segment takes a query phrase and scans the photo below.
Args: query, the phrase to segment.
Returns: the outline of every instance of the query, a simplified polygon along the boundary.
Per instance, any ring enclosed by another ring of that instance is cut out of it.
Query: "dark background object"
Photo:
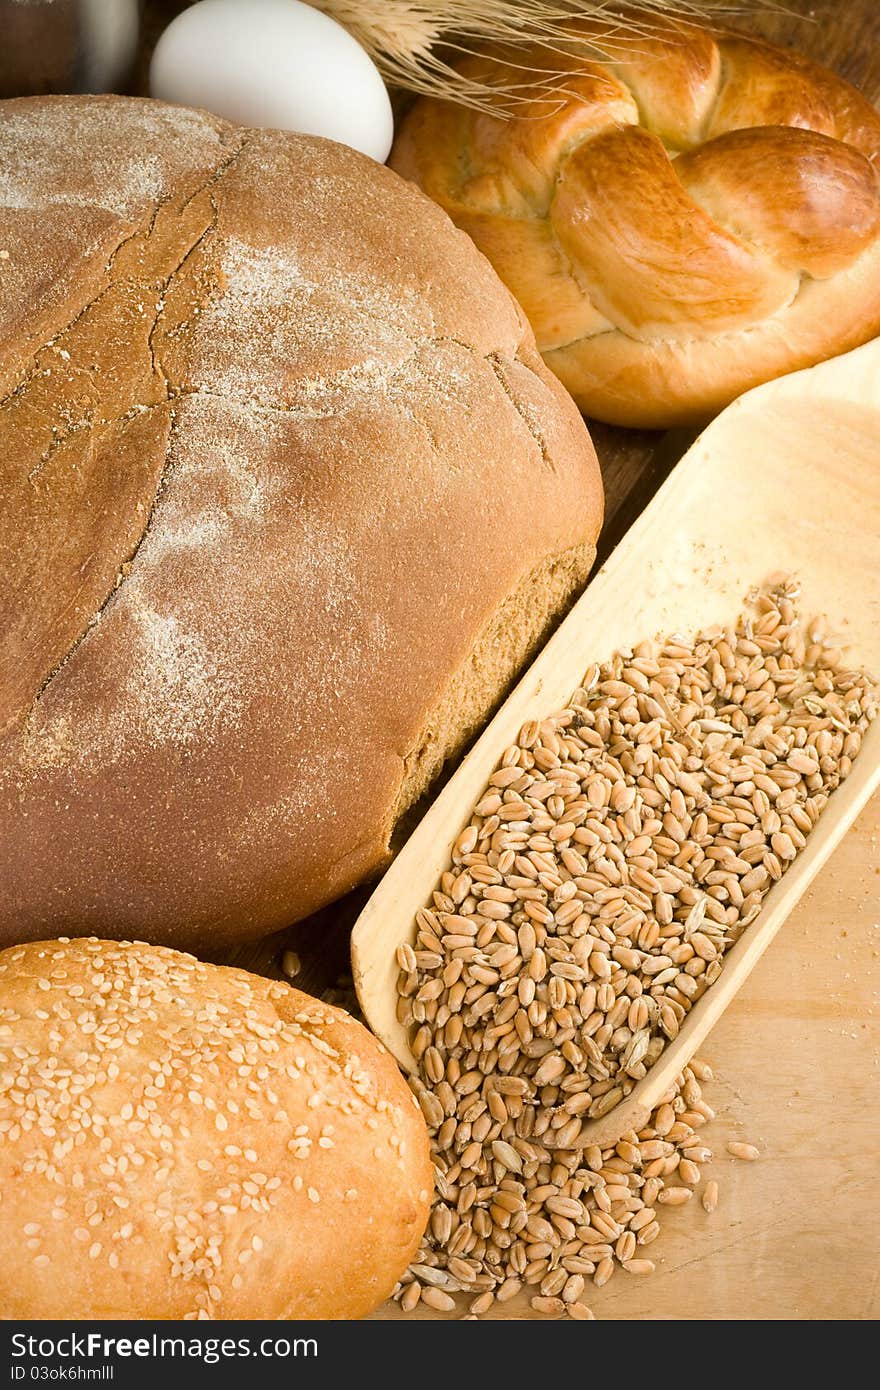
[[[0,97],[72,92],[126,91],[132,79],[140,35],[140,0],[0,0]]]

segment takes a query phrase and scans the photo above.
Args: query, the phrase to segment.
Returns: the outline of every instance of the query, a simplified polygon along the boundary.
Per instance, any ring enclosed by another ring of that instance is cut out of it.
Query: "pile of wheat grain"
[[[710,1153],[696,1133],[711,1114],[699,1095],[700,1067],[693,1063],[643,1128],[602,1153],[589,1146],[589,1121],[607,1114],[645,1074],[722,968],[725,952],[757,916],[764,896],[801,851],[830,794],[846,776],[878,704],[878,687],[864,671],[849,668],[819,622],[801,623],[796,610],[797,586],[789,579],[760,594],[736,625],[619,652],[605,667],[593,666],[565,711],[526,726],[505,754],[461,835],[432,904],[417,915],[415,941],[399,948],[399,1019],[410,1028],[419,1073],[412,1081],[432,1135],[438,1192],[424,1249],[395,1295],[407,1310],[421,1302],[452,1310],[454,1291],[471,1291],[475,1314],[527,1284],[537,1311],[591,1315],[582,1301],[586,1280],[603,1285],[618,1264],[636,1274],[652,1267],[638,1252],[659,1235],[658,1208],[689,1200]]]

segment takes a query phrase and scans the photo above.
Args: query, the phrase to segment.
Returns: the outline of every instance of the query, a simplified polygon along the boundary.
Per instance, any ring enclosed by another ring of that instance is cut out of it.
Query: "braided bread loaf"
[[[586,413],[614,423],[659,427],[706,417],[752,385],[858,345],[880,330],[880,115],[846,82],[796,54],[742,35],[656,21],[648,37],[615,40],[614,59],[600,64],[583,57],[584,41],[596,36],[586,21],[576,25],[569,73],[559,74],[560,54],[537,47],[525,54],[499,50],[469,62],[469,76],[518,84],[523,101],[508,120],[435,100],[422,100],[408,113],[392,154],[392,167],[418,182],[476,242],[524,306],[545,359]],[[523,89],[522,68],[537,74]]]

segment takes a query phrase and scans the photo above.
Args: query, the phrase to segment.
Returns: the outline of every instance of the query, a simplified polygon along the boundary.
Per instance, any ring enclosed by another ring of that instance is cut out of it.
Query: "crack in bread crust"
[[[100,621],[131,573],[141,549],[153,525],[157,512],[174,473],[172,458],[175,423],[172,411],[171,431],[165,460],[139,536],[119,565],[115,579],[102,600],[69,647],[41,682],[27,710],[22,711],[22,721],[26,722],[49,688]],[[495,353],[478,353],[472,345],[449,334],[409,339],[413,344],[413,354],[390,369],[389,378],[403,374],[425,348],[449,343],[488,365],[499,388],[510,402],[539,451],[544,465],[553,470],[555,465],[544,437],[521,399],[514,390],[505,370],[517,366],[528,372],[539,381],[532,366],[520,356],[521,344],[514,359],[506,359]],[[201,387],[189,390],[173,384],[155,350],[154,341],[160,325],[162,310],[157,308],[147,340],[152,364],[163,385],[167,404],[190,397],[210,396],[227,404],[246,404],[249,410],[283,416],[297,416],[296,406],[257,404],[244,397],[237,397],[228,392],[212,392]],[[218,219],[217,201],[212,197],[212,220],[189,246],[163,281],[159,294],[160,305],[174,281],[205,241],[216,232]],[[187,206],[214,184],[235,161],[247,142],[243,141],[237,150],[187,201]],[[584,563],[579,551],[570,585],[580,588],[586,580],[594,554],[592,550]],[[537,644],[531,633],[514,664],[502,672],[502,684],[506,687],[513,672]],[[435,451],[440,456],[442,447],[425,419],[418,419]],[[157,404],[131,406],[123,418],[157,408]],[[451,755],[455,744],[447,739],[441,762]],[[551,594],[551,610],[555,615],[559,609],[559,595]],[[323,378],[322,384],[326,392],[332,390],[334,379]],[[539,571],[526,582],[541,582],[543,571]],[[410,794],[404,786],[400,798],[405,804]],[[412,754],[403,763],[412,763]],[[156,225],[153,217],[149,231]]]
[[[173,203],[180,190],[171,190],[157,201],[144,218],[121,237],[107,258],[102,275],[105,287],[84,302],[71,317],[55,327],[47,339],[31,353],[32,364],[21,379],[0,399],[0,409],[22,392],[40,371],[39,360],[55,343],[59,338],[67,334],[106,293],[110,286],[115,265],[130,244],[138,239],[149,240],[163,211]],[[247,139],[238,132],[231,132],[238,136],[238,144],[189,194],[181,208],[181,212],[198,197],[211,188],[236,161],[247,145]]]
[[[30,368],[0,404],[0,410],[26,406],[28,388],[46,371],[44,364],[48,356],[66,352],[61,346],[90,315],[100,314],[103,304],[110,302],[130,277],[114,275],[116,268],[129,249],[140,243],[145,261],[135,282],[146,302],[156,295],[151,282],[150,248],[165,213],[182,222],[188,212],[207,192],[213,212],[208,224],[185,242],[175,262],[158,281],[158,294],[146,340],[151,377],[161,383],[162,399],[128,404],[114,416],[95,419],[101,407],[100,392],[94,387],[94,409],[83,419],[73,421],[66,429],[53,425],[49,442],[27,474],[27,482],[36,490],[52,461],[83,434],[82,446],[90,456],[101,449],[101,441],[145,412],[169,406],[175,393],[153,351],[153,339],[160,319],[162,300],[191,255],[216,226],[217,206],[211,191],[240,156],[248,141],[239,135],[234,148],[195,186],[173,187],[132,230],[121,239],[106,263],[102,288],[94,294],[34,352]],[[139,534],[129,540],[119,557],[114,572],[107,574],[103,593],[93,593],[91,611],[81,613],[79,628],[68,637],[66,648],[55,655],[50,666],[39,679],[30,701],[15,711],[0,708],[0,731],[6,731],[15,720],[23,721],[98,622],[129,571],[148,532],[172,470],[166,452],[150,500],[140,499],[145,518]],[[71,375],[80,390],[82,365],[67,353]],[[113,468],[112,457],[106,460],[106,470]]]

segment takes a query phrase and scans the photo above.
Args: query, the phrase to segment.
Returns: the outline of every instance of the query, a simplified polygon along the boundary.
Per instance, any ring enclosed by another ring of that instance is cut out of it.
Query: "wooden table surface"
[[[720,1183],[719,1209],[710,1217],[694,1201],[681,1210],[664,1210],[661,1236],[649,1251],[658,1268],[648,1279],[617,1272],[607,1287],[587,1293],[598,1319],[870,1319],[880,1314],[880,1203],[878,1199],[880,1007],[880,798],[875,798],[830,861],[701,1052],[717,1074],[703,1089],[718,1118],[703,1132],[719,1157],[705,1172]],[[880,104],[880,0],[785,0],[786,13],[756,13],[735,25],[789,44],[838,70]],[[605,478],[607,505],[600,557],[606,555],[649,500],[689,443],[687,436],[629,432],[598,425],[593,431]],[[353,897],[277,936],[235,952],[234,963],[277,975],[282,949],[295,948],[304,962],[297,984],[321,993],[346,970],[348,930],[363,898]],[[763,1155],[757,1164],[740,1163],[724,1154],[726,1140],[734,1135],[758,1145]],[[165,0],[148,0],[145,19],[148,38],[181,6]],[[524,1299],[496,1310],[509,1320],[536,1317]],[[385,1306],[376,1318],[400,1317],[397,1308]]]

